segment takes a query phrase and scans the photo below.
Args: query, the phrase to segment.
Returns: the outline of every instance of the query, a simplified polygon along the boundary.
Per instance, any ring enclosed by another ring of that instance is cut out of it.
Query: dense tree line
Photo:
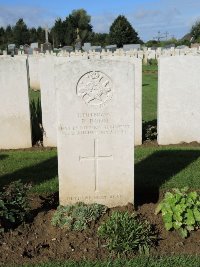
[[[137,33],[132,26],[124,16],[118,16],[113,23],[110,28],[110,33],[95,33],[91,24],[91,18],[84,9],[79,9],[77,10],[73,10],[71,14],[62,20],[61,18],[56,19],[54,24],[50,31],[49,36],[49,40],[53,45],[55,47],[61,47],[65,45],[74,45],[76,41],[77,37],[77,28],[82,44],[85,42],[90,42],[94,45],[99,45],[104,46],[110,44],[117,44],[118,47],[122,47],[124,43],[125,44],[136,43],[142,43]],[[20,45],[29,44],[33,42],[37,42],[40,44],[45,42],[45,32],[44,28],[40,27],[36,28],[28,28],[26,24],[21,17],[14,26],[8,25],[6,28],[0,27],[0,48],[5,48],[8,44],[13,43],[18,46]]]

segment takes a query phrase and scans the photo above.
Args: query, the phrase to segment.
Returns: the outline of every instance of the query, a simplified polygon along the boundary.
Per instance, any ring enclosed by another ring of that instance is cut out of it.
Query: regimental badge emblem
[[[102,104],[106,102],[112,98],[112,93],[113,95],[112,88],[112,82],[110,78],[105,74],[99,71],[92,71],[83,75],[80,79],[77,85],[77,95],[83,99],[86,104],[93,106],[97,106]]]

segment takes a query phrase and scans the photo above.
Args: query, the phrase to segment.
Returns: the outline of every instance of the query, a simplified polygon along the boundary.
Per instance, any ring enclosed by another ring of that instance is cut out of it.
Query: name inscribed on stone
[[[59,125],[59,129],[61,130],[63,135],[90,135],[97,134],[108,135],[112,134],[116,135],[121,134],[127,134],[128,130],[130,129],[130,125],[128,124],[112,124],[112,117],[110,113],[78,113],[76,117],[78,123],[77,123],[73,125]]]

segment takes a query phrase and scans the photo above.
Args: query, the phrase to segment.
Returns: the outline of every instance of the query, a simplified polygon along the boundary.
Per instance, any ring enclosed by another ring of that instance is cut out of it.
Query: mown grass
[[[55,263],[55,262],[39,264],[35,265],[24,265],[27,267],[37,266],[38,267],[55,267],[53,266],[60,267],[122,267],[120,266],[127,267],[179,267],[199,267],[200,265],[200,257],[194,256],[181,256],[179,257],[167,257],[153,258],[141,257],[133,259],[128,261],[122,260],[109,261],[103,262],[97,261],[99,262],[66,262],[58,263],[60,262]]]
[[[177,146],[172,147],[166,146],[168,147],[137,147],[135,150],[135,190],[148,188],[154,190],[168,190],[178,186],[180,188],[188,185],[191,189],[200,189],[200,176],[199,172],[200,160],[200,148],[183,147]],[[39,193],[46,192],[53,192],[58,190],[57,165],[57,154],[56,149],[48,150],[41,150],[7,151],[0,151],[0,187],[11,182],[12,181],[20,179],[24,182],[32,182],[33,186],[32,190]]]
[[[5,185],[13,181],[20,179],[25,183],[32,183],[33,185],[32,191],[39,193],[48,192],[54,192],[58,190],[57,165],[57,153],[55,148],[51,150],[34,150],[30,151],[26,150],[8,151],[0,151],[0,189]]]
[[[142,102],[142,116],[144,121],[153,121],[157,119],[157,74],[158,69],[157,65],[153,65],[151,66],[143,66],[143,79],[142,84],[143,82]]]
[[[34,91],[30,89],[29,91],[30,103],[33,99],[37,104],[38,98],[40,99],[40,95],[41,97],[40,92],[41,91]]]

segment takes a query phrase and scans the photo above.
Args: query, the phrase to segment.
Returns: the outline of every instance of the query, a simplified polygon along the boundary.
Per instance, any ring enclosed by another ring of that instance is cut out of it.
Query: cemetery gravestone
[[[29,102],[28,90],[27,69],[27,62],[25,58],[21,57],[14,58],[6,57],[2,57],[0,60],[0,119],[0,149],[11,149],[28,148],[32,146],[31,135],[30,115]]]
[[[56,66],[57,113],[58,129],[58,154],[59,176],[59,186],[60,204],[64,205],[82,201],[86,203],[97,203],[104,204],[110,207],[120,205],[124,205],[134,200],[134,89],[134,64],[128,62],[105,60],[95,60],[75,60],[72,62],[67,62]]]
[[[91,51],[91,43],[84,43],[84,45],[82,47],[83,51],[89,52],[90,49]]]
[[[44,128],[43,137],[43,143],[44,147],[56,147],[57,145],[57,136],[56,132],[57,128],[56,103],[56,94],[54,78],[54,69],[57,59],[56,57],[50,56],[46,56],[42,58],[41,58],[39,62],[39,76],[41,92],[41,98],[42,116],[43,130]],[[59,61],[62,61],[60,60],[66,61],[67,59],[63,57],[59,57]]]
[[[112,51],[112,52],[116,51],[117,47],[117,45],[108,45],[105,47],[106,51]]]
[[[198,56],[174,56],[176,57],[164,58],[159,58],[159,67],[158,98],[158,142],[160,145],[177,144],[183,142],[194,142],[192,141],[200,142],[200,127],[199,123],[200,119],[200,107],[199,103],[200,99],[200,80],[199,76],[200,70],[200,61]]]
[[[124,44],[123,47],[124,52],[125,51],[134,50],[134,49],[139,50],[141,49],[141,45],[139,44]]]
[[[40,86],[39,73],[39,63],[40,57],[37,55],[29,55],[28,59],[29,71],[30,87],[32,90],[36,91],[40,90]]]

